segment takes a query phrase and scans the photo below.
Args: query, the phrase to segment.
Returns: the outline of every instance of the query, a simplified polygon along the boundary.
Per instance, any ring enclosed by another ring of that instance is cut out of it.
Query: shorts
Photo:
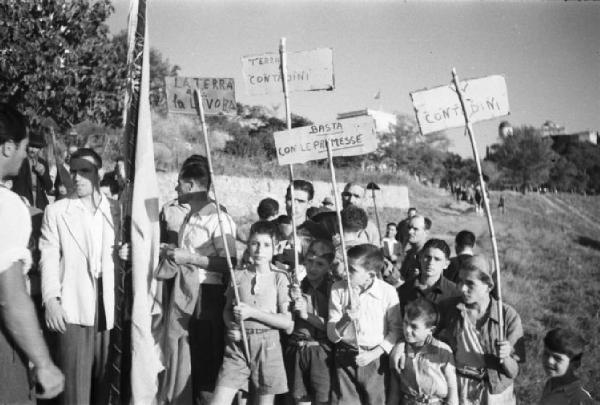
[[[332,349],[325,344],[313,341],[305,345],[299,345],[291,342],[285,350],[285,362],[290,384],[290,390],[294,399],[298,401],[303,401],[330,402],[331,379],[331,375],[333,368]],[[301,341],[302,344],[306,343]]]
[[[279,331],[274,329],[268,329],[264,332],[247,334],[251,360],[249,366],[244,355],[242,342],[234,342],[228,341],[225,351],[223,362],[219,374],[216,385],[246,391],[252,390],[258,395],[269,395],[282,394],[288,392],[287,381],[279,335]]]

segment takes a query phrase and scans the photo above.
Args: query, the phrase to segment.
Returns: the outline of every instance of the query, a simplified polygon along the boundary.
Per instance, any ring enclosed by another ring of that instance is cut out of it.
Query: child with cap
[[[586,405],[595,403],[588,392],[583,388],[579,379],[575,374],[575,371],[580,365],[584,349],[584,341],[578,334],[570,330],[559,328],[548,331],[544,339],[543,366],[545,371],[549,378],[545,385],[539,405]]]
[[[388,405],[439,404],[458,405],[457,382],[452,351],[448,345],[434,338],[433,333],[438,323],[438,311],[433,303],[423,298],[419,298],[406,306],[403,322],[404,341],[397,344],[394,350],[403,353],[398,362],[393,358],[390,362],[391,373],[390,390],[387,401]]]
[[[294,300],[294,329],[288,341],[285,353],[286,370],[292,396],[297,403],[328,404],[330,399],[330,371],[332,347],[327,338],[326,327],[328,316],[328,306],[332,280],[330,273],[335,253],[335,248],[332,242],[327,240],[317,239],[310,244],[305,258],[306,276],[299,285],[291,287],[291,295]]]
[[[288,389],[279,333],[280,330],[291,331],[294,325],[288,311],[289,301],[289,283],[286,272],[278,270],[271,264],[276,242],[277,228],[272,222],[260,221],[251,226],[248,247],[250,262],[245,268],[235,271],[235,279],[231,281],[238,286],[240,302],[234,305],[234,292],[231,284],[227,290],[224,317],[227,330],[226,346],[223,362],[220,370],[211,404],[230,404],[238,390],[243,390],[257,396],[257,403],[264,404],[273,403],[276,394],[286,393]],[[246,358],[243,347],[240,325],[243,321],[246,330],[250,359]]]
[[[514,378],[518,375],[520,362],[524,361],[523,329],[519,315],[510,305],[503,303],[501,308],[492,294],[494,283],[488,259],[481,255],[476,255],[466,260],[459,272],[459,288],[461,296],[440,302],[439,307],[442,311],[442,330],[439,337],[449,345],[455,354],[455,361],[458,380],[459,400],[461,404],[475,405],[516,404],[516,398],[514,392]],[[504,322],[500,331],[498,311],[502,311]]]

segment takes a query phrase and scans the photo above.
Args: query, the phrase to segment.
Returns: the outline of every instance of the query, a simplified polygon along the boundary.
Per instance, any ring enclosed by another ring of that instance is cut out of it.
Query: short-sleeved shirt
[[[396,367],[392,367],[395,376],[399,378],[400,390],[407,395],[419,397],[424,395],[432,397],[443,398],[447,397],[448,393],[448,385],[444,373],[447,366],[454,366],[454,357],[452,351],[448,345],[430,336],[426,340],[425,345],[415,352],[408,344],[404,344],[406,356],[404,369],[400,370]]]
[[[399,297],[402,315],[404,315],[404,309],[407,304],[422,297],[436,304],[445,299],[461,296],[460,292],[454,283],[442,276],[441,275],[437,282],[430,288],[425,291],[419,288],[419,278],[417,277],[403,284],[397,289]]]
[[[258,273],[247,268],[235,271],[234,274],[241,302],[251,305],[267,313],[285,313],[289,312],[289,280],[286,273],[272,267],[271,271],[267,273]],[[249,329],[270,329],[272,328],[260,322],[250,319],[244,321],[245,327]],[[234,296],[233,288],[230,284],[226,292],[227,297],[233,302]]]
[[[178,246],[190,252],[209,257],[226,257],[225,249],[219,223],[216,206],[211,200],[199,210],[188,215],[185,220],[179,233],[179,237]],[[236,230],[236,226],[232,218],[222,209],[221,216],[222,214],[223,224],[230,255],[236,257],[236,245],[235,240]],[[223,273],[201,268],[199,272],[200,283],[218,285],[223,284]]]
[[[317,287],[316,289],[307,278],[302,279],[300,286],[302,297],[306,302],[307,306],[307,313],[312,314],[327,320],[328,316],[329,296],[332,283],[330,277],[325,277]],[[294,330],[291,337],[300,340],[323,340],[327,338],[326,331],[318,329],[305,320],[296,316]]]
[[[177,244],[178,238],[178,234],[184,221],[190,210],[190,206],[187,204],[182,204],[176,199],[175,199],[168,202],[162,207],[159,218],[160,227],[161,235],[160,233],[161,242]]]
[[[31,232],[31,220],[29,212],[27,208],[19,196],[5,187],[0,185],[0,273],[9,269],[16,261],[23,261],[23,271],[27,272],[31,265],[31,253],[27,248]]]
[[[539,402],[540,405],[592,405],[596,403],[592,398],[589,392],[588,392],[583,388],[579,379],[574,378],[574,380],[565,384],[554,387],[552,385],[552,381],[548,380],[544,387],[542,395]]]

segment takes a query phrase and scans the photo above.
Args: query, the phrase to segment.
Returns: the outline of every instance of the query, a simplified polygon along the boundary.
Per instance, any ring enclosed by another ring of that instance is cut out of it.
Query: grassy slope
[[[545,379],[540,363],[541,341],[546,331],[561,322],[568,327],[581,331],[590,344],[579,373],[586,386],[596,398],[600,398],[600,366],[595,359],[600,359],[600,278],[597,273],[600,268],[600,222],[600,197],[587,197],[571,195],[523,195],[506,192],[507,215],[501,216],[495,208],[500,194],[492,194],[492,208],[501,264],[504,301],[514,306],[521,316],[525,330],[528,358],[517,381],[517,390],[521,403],[537,403]],[[383,177],[377,174],[365,174],[355,170],[337,170],[336,174],[339,182],[349,181],[390,183],[408,185],[411,204],[433,219],[432,236],[443,238],[452,245],[454,234],[463,229],[470,229],[477,235],[479,249],[491,255],[491,245],[485,217],[478,216],[463,203],[455,203],[451,197],[438,189],[425,187],[402,175]],[[249,162],[218,155],[214,158],[216,174],[244,175],[251,177],[287,177],[287,169],[270,162],[260,161]],[[329,180],[329,174],[326,169],[300,165],[295,167],[295,178]],[[400,209],[385,209],[380,214],[382,225],[388,222],[397,222],[406,215]],[[242,229],[249,227],[254,218],[243,217],[235,219]],[[262,196],[258,196],[250,204],[256,205]]]

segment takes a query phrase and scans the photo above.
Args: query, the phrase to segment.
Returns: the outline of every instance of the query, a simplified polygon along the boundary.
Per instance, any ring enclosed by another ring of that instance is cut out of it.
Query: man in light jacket
[[[99,190],[99,170],[102,165],[100,156],[91,149],[80,149],[71,156],[70,170],[75,190],[71,195],[48,206],[44,215],[39,246],[41,252],[42,296],[45,309],[45,323],[55,339],[54,356],[66,378],[65,391],[59,398],[59,403],[70,404],[101,403],[108,391],[105,383],[109,333],[114,324],[114,279],[115,229],[109,201]],[[123,250],[121,256],[127,257],[128,251]]]

